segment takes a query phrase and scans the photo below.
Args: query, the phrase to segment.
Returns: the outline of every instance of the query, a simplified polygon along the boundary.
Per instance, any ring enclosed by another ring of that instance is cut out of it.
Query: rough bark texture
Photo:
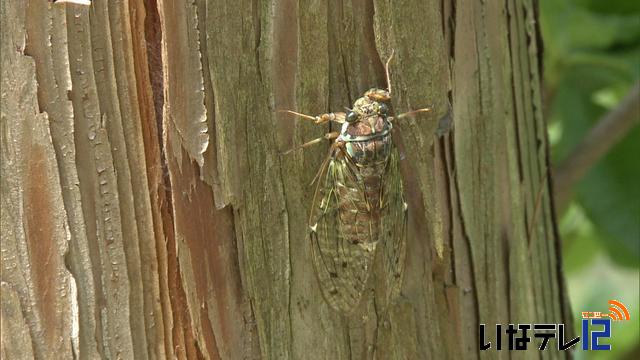
[[[535,0],[443,1],[403,0],[300,1],[142,0],[94,1],[90,7],[31,0],[1,2],[2,40],[1,138],[2,142],[2,358],[90,358],[323,359],[369,358],[388,359],[510,357],[509,352],[478,352],[478,323],[568,323],[549,181],[546,134],[540,103],[540,51]],[[434,112],[398,122],[403,180],[409,202],[409,249],[401,298],[387,312],[378,312],[371,297],[365,297],[358,315],[346,318],[332,311],[323,300],[313,271],[306,221],[313,189],[308,186],[326,152],[326,144],[281,157],[280,152],[329,130],[273,111],[284,108],[312,114],[341,110],[370,87],[385,87],[383,62],[392,52],[393,105],[397,113],[430,105]],[[546,351],[543,358],[565,357],[563,353]],[[534,350],[515,356],[537,358],[541,354]]]

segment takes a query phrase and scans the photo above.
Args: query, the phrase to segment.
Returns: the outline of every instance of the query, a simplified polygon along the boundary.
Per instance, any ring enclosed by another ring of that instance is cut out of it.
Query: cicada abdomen
[[[374,287],[377,304],[387,305],[399,294],[402,282],[406,253],[407,211],[399,168],[399,157],[391,136],[393,118],[390,112],[390,91],[372,88],[355,101],[353,108],[346,113],[333,113],[311,116],[289,111],[285,111],[312,120],[319,124],[332,121],[342,125],[341,131],[325,135],[324,139],[333,140],[329,156],[323,163],[317,175],[318,182],[310,214],[309,224],[312,247],[312,258],[323,296],[331,307],[346,315],[352,313],[360,303],[372,273],[376,270]],[[321,138],[302,145],[304,147],[320,142]],[[430,109],[421,109],[410,113],[425,111]]]

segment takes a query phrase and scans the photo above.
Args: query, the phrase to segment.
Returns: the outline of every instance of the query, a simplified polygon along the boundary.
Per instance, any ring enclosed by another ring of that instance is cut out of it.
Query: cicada
[[[341,125],[340,131],[328,133],[323,137],[308,142],[297,148],[303,148],[327,140],[332,142],[328,155],[322,164],[314,180],[317,184],[308,222],[312,249],[312,258],[323,297],[330,306],[341,313],[351,314],[360,303],[371,275],[375,270],[375,293],[380,302],[387,304],[400,293],[406,254],[407,221],[408,209],[404,196],[399,166],[399,155],[391,137],[394,119],[430,109],[420,109],[394,117],[391,108],[391,87],[389,77],[390,57],[385,66],[387,77],[387,90],[373,88],[365,92],[347,112],[335,112],[312,116],[288,110],[283,111],[314,121],[317,125],[332,122]],[[375,261],[379,262],[379,266],[373,266]]]

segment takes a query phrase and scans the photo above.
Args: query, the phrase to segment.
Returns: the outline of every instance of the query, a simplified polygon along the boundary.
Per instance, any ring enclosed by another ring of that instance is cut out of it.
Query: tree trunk
[[[338,1],[306,0],[297,1],[143,0],[96,1],[90,6],[32,1],[2,1],[2,357],[6,359],[39,358],[136,358],[398,359],[508,357],[509,351],[479,351],[478,323],[569,323],[552,201],[546,135],[540,100],[540,47],[535,0],[476,1],[368,0]],[[307,223],[313,188],[308,186],[327,153],[327,144],[281,156],[282,151],[327,132],[327,127],[292,119],[274,110],[289,109],[311,114],[343,110],[370,87],[386,87],[383,62],[394,52],[391,74],[395,112],[431,106],[435,111],[397,122],[403,181],[409,205],[408,252],[401,297],[387,310],[376,309],[374,295],[366,295],[356,315],[347,317],[334,312],[323,300],[313,269]],[[533,345],[519,357],[539,358],[538,350]],[[547,350],[543,357],[562,358],[566,354]]]

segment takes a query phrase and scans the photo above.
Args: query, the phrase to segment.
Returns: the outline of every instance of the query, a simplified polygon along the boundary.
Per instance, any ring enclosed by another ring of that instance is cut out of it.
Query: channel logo
[[[611,350],[611,345],[606,343],[606,339],[612,338],[612,322],[622,322],[631,320],[630,312],[623,303],[617,300],[609,300],[609,312],[589,311],[581,312],[582,318],[581,323],[582,327],[581,336],[573,338],[565,338],[565,324],[509,324],[503,327],[503,324],[496,324],[495,337],[491,342],[486,337],[485,324],[480,324],[479,331],[479,338],[480,350],[488,350],[492,347],[496,350],[503,350],[503,334],[506,335],[507,350],[527,350],[529,343],[537,343],[539,351],[547,349],[552,340],[555,341],[555,347],[561,351],[569,350],[582,340],[582,350]],[[541,341],[532,341],[537,338]]]
[[[626,306],[621,302],[617,300],[609,300],[609,313],[597,312],[582,312],[582,350],[611,350],[611,345],[600,343],[600,339],[611,338],[611,321],[626,321],[630,320],[630,315]],[[594,330],[594,328],[598,326],[602,326],[601,329]]]

